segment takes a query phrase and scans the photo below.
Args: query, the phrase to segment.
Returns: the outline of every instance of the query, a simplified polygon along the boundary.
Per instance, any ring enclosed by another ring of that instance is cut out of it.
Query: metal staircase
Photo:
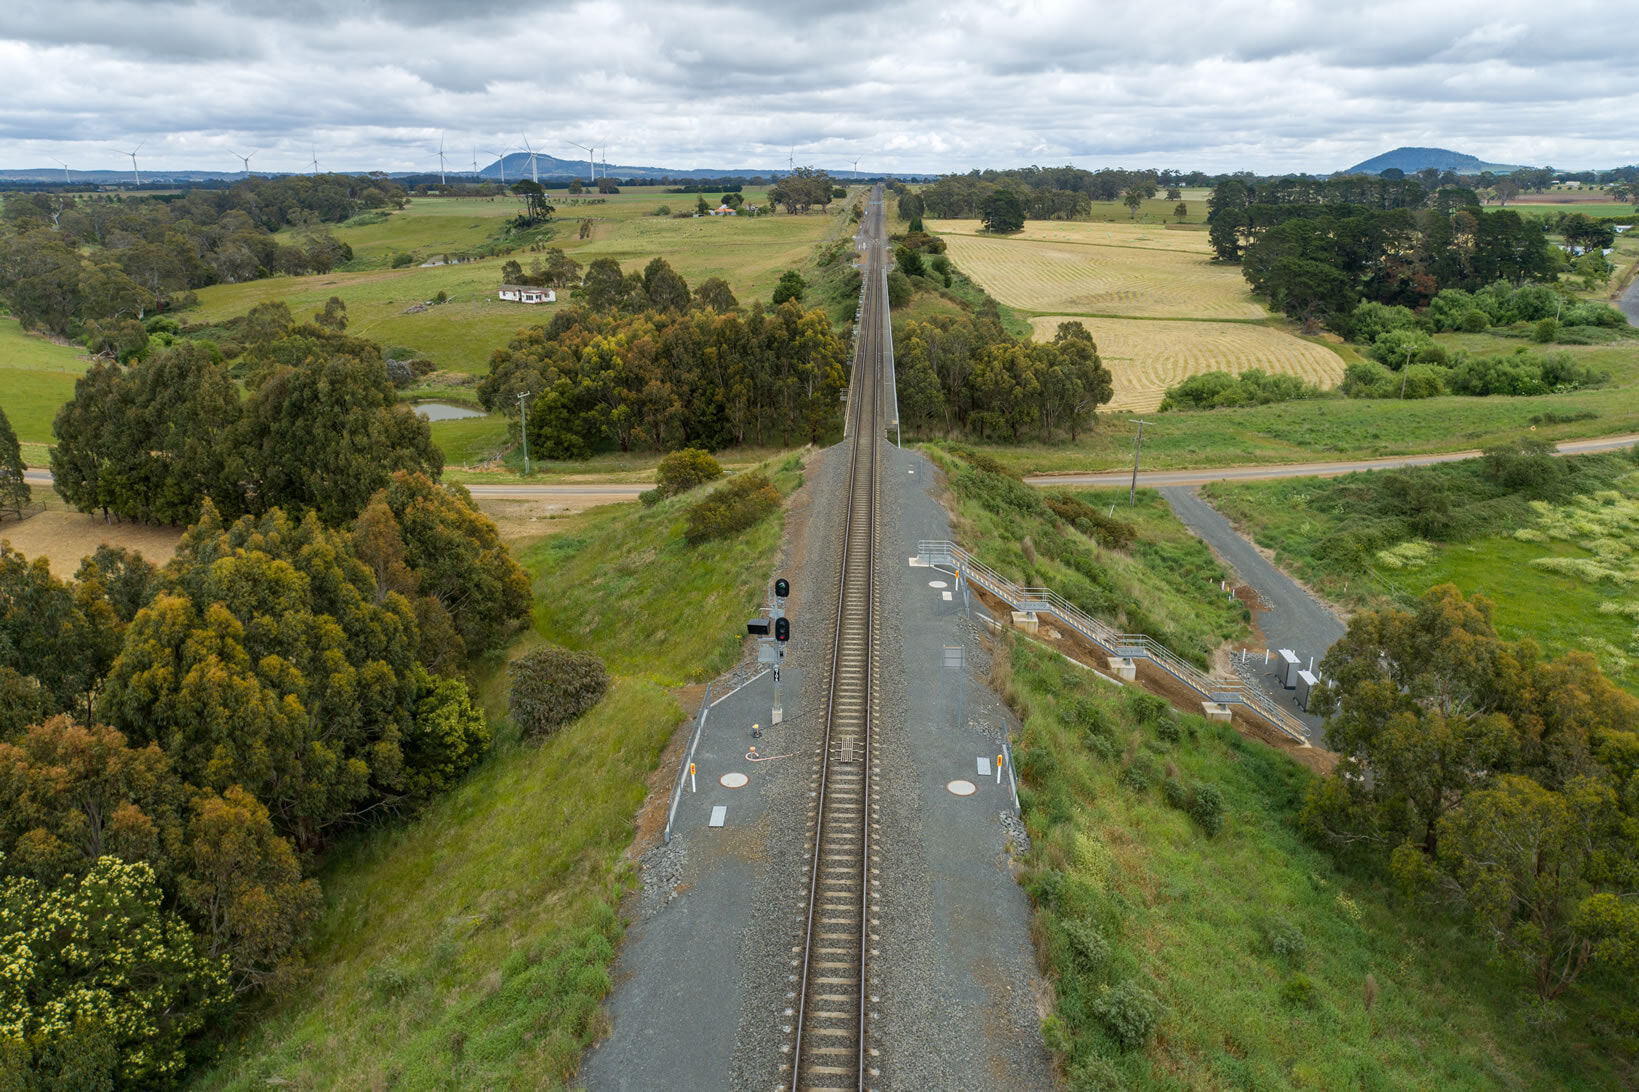
[[[1002,576],[950,541],[925,540],[918,543],[918,560],[931,567],[943,568],[1010,605],[1011,610],[1052,617],[1058,624],[1079,634],[1111,656],[1146,660],[1202,696],[1204,700],[1225,704],[1243,704],[1298,743],[1310,746],[1307,728],[1260,689],[1240,679],[1218,678],[1202,672],[1147,635],[1122,633],[1106,623],[1089,616],[1051,589],[1023,587]]]

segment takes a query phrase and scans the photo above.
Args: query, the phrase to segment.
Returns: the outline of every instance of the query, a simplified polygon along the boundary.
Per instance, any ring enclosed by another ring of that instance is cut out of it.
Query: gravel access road
[[[1146,487],[1195,486],[1215,481],[1260,481],[1312,476],[1331,477],[1363,471],[1411,467],[1466,460],[1481,457],[1479,449],[1444,453],[1350,460],[1193,469],[1140,471],[1137,484]],[[1129,469],[1121,471],[1033,475],[1023,480],[1036,487],[1083,486],[1106,488],[1130,486],[1133,476]],[[1555,445],[1556,454],[1565,455],[1594,453],[1624,449],[1639,444],[1639,433],[1603,438],[1565,441]],[[1634,309],[1639,312],[1639,295],[1630,289]]]
[[[1346,627],[1336,614],[1269,561],[1253,544],[1237,532],[1227,518],[1203,500],[1194,488],[1164,487],[1159,490],[1177,517],[1210,547],[1244,583],[1255,589],[1263,606],[1254,616],[1270,650],[1291,649],[1307,668],[1311,657],[1317,665],[1329,647],[1344,635]],[[1303,712],[1295,700],[1295,692],[1284,689],[1275,673],[1276,659],[1264,665],[1262,648],[1248,658],[1246,674],[1309,726],[1316,745],[1324,745],[1320,719]]]

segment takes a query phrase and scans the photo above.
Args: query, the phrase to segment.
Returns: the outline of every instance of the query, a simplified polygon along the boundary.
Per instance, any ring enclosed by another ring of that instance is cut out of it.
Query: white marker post
[[[690,783],[691,789],[691,793],[697,791],[695,778],[696,772],[695,764],[691,762],[689,768]]]
[[[1001,780],[1001,776],[1003,764],[1003,756],[998,754],[996,761],[996,784],[999,786]]]

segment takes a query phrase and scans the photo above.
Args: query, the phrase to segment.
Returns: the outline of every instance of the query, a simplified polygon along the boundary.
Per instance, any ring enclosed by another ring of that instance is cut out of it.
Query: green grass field
[[[362,835],[332,851],[320,876],[326,895],[323,919],[307,954],[312,973],[281,998],[245,1016],[217,1065],[194,1082],[200,1088],[554,1088],[570,1085],[584,1048],[603,1031],[598,1004],[610,988],[609,965],[622,930],[617,907],[633,878],[624,858],[649,776],[682,712],[668,685],[716,673],[737,655],[743,618],[761,598],[784,522],[774,516],[735,538],[694,549],[680,541],[681,513],[697,493],[644,508],[626,505],[587,512],[523,557],[537,588],[536,631],[521,638],[515,654],[542,640],[594,650],[610,666],[614,686],[597,707],[541,745],[519,741],[505,720],[505,673],[493,671],[485,688],[487,712],[500,724],[498,747],[458,787],[411,820]],[[801,479],[793,463],[775,475],[787,491]]]
[[[52,438],[51,427],[58,409],[73,396],[75,380],[85,371],[89,361],[82,348],[62,346],[24,331],[19,323],[9,318],[0,318],[0,404],[20,441],[30,444],[49,444]]]
[[[1497,525],[1468,541],[1434,542],[1427,563],[1407,565],[1368,556],[1363,563],[1328,548],[1326,537],[1343,529],[1353,513],[1333,499],[1337,491],[1351,488],[1352,477],[1326,480],[1300,479],[1262,483],[1216,483],[1203,487],[1204,494],[1262,546],[1276,552],[1277,562],[1325,595],[1359,608],[1395,604],[1408,609],[1428,588],[1454,582],[1466,595],[1483,594],[1496,604],[1494,619],[1499,634],[1510,641],[1530,637],[1552,656],[1575,650],[1594,654],[1615,682],[1639,693],[1639,635],[1633,618],[1600,607],[1633,599],[1631,588],[1613,579],[1591,580],[1531,564],[1542,558],[1598,559],[1596,535],[1581,535],[1579,540],[1520,541],[1513,533],[1534,528],[1539,520],[1526,507],[1500,516]],[[1566,485],[1567,494],[1597,492],[1632,464],[1616,456],[1577,458],[1578,465],[1598,463],[1607,468],[1592,485]],[[1639,496],[1639,474],[1631,473],[1617,485],[1629,497]],[[1429,468],[1416,474],[1456,480],[1456,468]]]
[[[188,322],[216,322],[242,314],[260,302],[283,299],[300,318],[319,310],[332,294],[348,305],[349,333],[419,350],[441,368],[473,374],[486,373],[491,351],[504,346],[518,329],[549,321],[553,311],[565,304],[524,305],[496,299],[504,256],[453,265],[369,270],[269,279],[200,289],[200,306],[184,316]],[[831,215],[671,219],[648,215],[662,202],[676,210],[693,207],[695,195],[665,194],[655,191],[610,196],[608,203],[560,207],[549,246],[557,246],[584,265],[607,256],[636,271],[654,257],[664,257],[692,286],[714,275],[726,280],[742,303],[768,299],[782,271],[805,266],[816,243],[842,229],[847,202],[833,203]],[[384,222],[336,232],[371,261],[401,250],[432,258],[461,242],[474,247],[517,211],[506,197],[494,200],[424,198]],[[412,315],[405,311],[434,297],[440,290],[448,293],[452,301]],[[522,250],[510,256],[527,267],[538,253]],[[592,220],[591,237],[581,240],[578,229],[581,219]]]
[[[1524,215],[1539,216],[1557,216],[1564,213],[1579,212],[1594,218],[1623,217],[1639,224],[1639,212],[1633,204],[1612,202],[1566,201],[1515,201],[1509,203],[1506,208]]]
[[[1012,644],[1006,685],[1025,725],[1015,749],[1025,819],[1033,840],[1024,882],[1036,902],[1034,936],[1054,989],[1055,1011],[1043,1027],[1046,1040],[1065,1058],[1072,1088],[1424,1089],[1621,1088],[1633,1036],[1608,1030],[1623,1025],[1620,982],[1593,981],[1561,1003],[1562,1024],[1552,1030],[1531,1025],[1531,990],[1521,973],[1491,958],[1483,937],[1457,919],[1411,912],[1384,882],[1342,871],[1297,833],[1297,811],[1312,775],[1278,752],[1195,716],[1156,715],[1150,698],[1095,682],[1052,650],[1020,638]],[[1134,980],[1161,1000],[1164,1010],[1147,1045],[1125,1050],[1099,1012],[1115,986]],[[1207,783],[1222,795],[1223,829],[1212,837],[1165,800],[1158,781],[1170,769],[1182,784]],[[1369,974],[1377,986],[1375,1005],[1368,1011],[1362,989]],[[1148,777],[1123,776],[1127,766],[1148,770]]]

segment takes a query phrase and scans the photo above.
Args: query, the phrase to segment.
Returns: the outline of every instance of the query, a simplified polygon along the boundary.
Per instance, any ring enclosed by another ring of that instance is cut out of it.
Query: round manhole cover
[[[944,589],[948,587],[947,582],[940,580],[929,581],[929,587],[936,589]]]
[[[749,780],[746,774],[739,772],[730,772],[723,775],[719,778],[720,785],[729,788],[737,788],[745,786]]]
[[[968,796],[976,793],[976,787],[973,782],[961,779],[957,779],[948,783],[946,787],[949,792],[955,795],[962,796]]]

